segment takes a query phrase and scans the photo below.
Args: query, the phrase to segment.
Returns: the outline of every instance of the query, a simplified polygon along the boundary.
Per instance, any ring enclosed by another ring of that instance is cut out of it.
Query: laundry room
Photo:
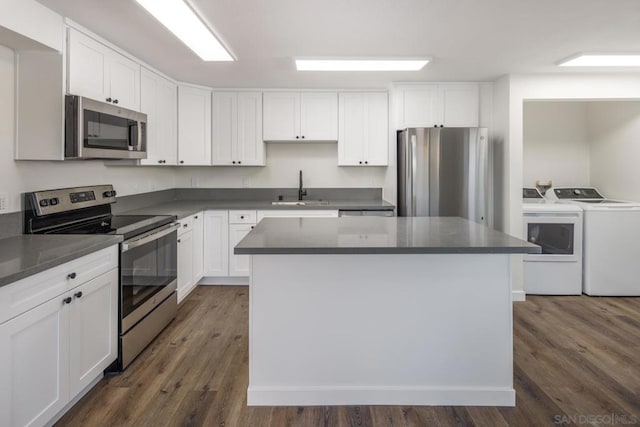
[[[565,100],[537,100],[523,102],[523,186],[528,187],[551,185],[555,187],[596,187],[606,198],[640,201],[640,176],[637,172],[640,155],[640,101],[618,100],[605,101]]]

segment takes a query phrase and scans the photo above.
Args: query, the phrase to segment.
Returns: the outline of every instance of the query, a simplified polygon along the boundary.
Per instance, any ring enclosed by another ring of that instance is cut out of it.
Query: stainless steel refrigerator
[[[397,133],[397,166],[398,216],[459,216],[486,225],[490,225],[489,218],[490,197],[489,184],[489,159],[488,131],[486,128],[408,128]]]

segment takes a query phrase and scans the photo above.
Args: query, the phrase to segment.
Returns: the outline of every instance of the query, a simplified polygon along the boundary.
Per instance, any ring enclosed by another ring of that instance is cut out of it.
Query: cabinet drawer
[[[0,324],[29,310],[114,268],[118,267],[118,244],[88,255],[18,281],[0,288]]]
[[[189,216],[189,217],[184,218],[177,221],[181,226],[178,230],[178,236],[180,236],[187,232],[192,230],[193,228],[193,216]]]
[[[230,210],[229,213],[229,224],[256,224],[256,210]]]

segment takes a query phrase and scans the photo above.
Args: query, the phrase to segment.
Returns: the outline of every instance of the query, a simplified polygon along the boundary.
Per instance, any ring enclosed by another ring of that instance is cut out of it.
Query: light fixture
[[[234,61],[233,57],[200,18],[184,0],[135,0],[201,58],[206,61]]]
[[[560,62],[557,66],[570,67],[636,67],[640,66],[640,54],[582,54],[567,59]]]
[[[295,59],[297,71],[417,71],[423,68],[429,61],[428,57],[418,59]]]

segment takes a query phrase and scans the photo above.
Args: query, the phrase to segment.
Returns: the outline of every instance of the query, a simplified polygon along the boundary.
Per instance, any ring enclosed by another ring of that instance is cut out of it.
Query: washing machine
[[[607,199],[595,187],[557,187],[548,189],[545,195],[548,199],[561,202],[582,208],[584,217],[583,268],[583,292],[588,295],[607,296],[640,296],[640,202]]]
[[[545,199],[536,188],[523,188],[523,213],[524,235],[529,242],[539,245],[542,250],[540,254],[525,254],[524,259],[524,289],[526,294],[549,295],[580,295],[582,291],[582,246],[583,216],[582,209],[578,206]]]

